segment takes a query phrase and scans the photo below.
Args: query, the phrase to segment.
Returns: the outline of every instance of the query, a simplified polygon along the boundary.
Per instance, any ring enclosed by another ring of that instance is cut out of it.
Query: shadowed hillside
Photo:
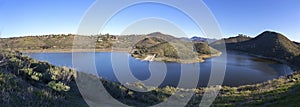
[[[300,62],[299,58],[300,52],[300,46],[296,44],[283,35],[275,32],[274,32],[267,31],[262,33],[256,37],[250,40],[241,42],[233,43],[227,43],[227,49],[232,50],[236,50],[245,52],[253,54],[280,60],[285,61],[295,66],[299,66]]]

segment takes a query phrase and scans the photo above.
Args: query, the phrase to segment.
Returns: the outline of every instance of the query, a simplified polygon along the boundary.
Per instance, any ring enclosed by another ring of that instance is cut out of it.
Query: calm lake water
[[[234,52],[227,52],[227,59],[225,77],[222,85],[231,86],[235,86],[248,84],[252,84],[267,81],[285,75],[293,73],[289,66],[274,61],[263,59],[240,53]],[[181,73],[181,64],[177,63],[173,63],[151,62],[143,61],[133,58],[127,53],[118,53],[114,52],[114,55],[129,56],[128,60],[129,66],[131,72],[137,79],[142,80],[146,80],[150,78],[151,74],[149,70],[149,65],[154,64],[155,66],[154,70],[161,70],[166,69],[166,75],[161,85],[159,86],[167,86],[165,85],[173,86],[177,86]],[[113,70],[111,58],[113,53],[109,52],[99,52],[97,53],[81,53],[83,54],[81,58],[83,59],[87,56],[93,54],[96,56],[95,61],[96,66],[99,76],[112,81],[118,81]],[[27,55],[31,56],[30,57],[38,60],[45,61],[58,66],[65,66],[72,67],[72,53],[32,53]],[[208,81],[211,74],[211,67],[212,59],[208,59],[202,63],[189,64],[192,65],[199,65],[200,67],[199,73],[199,77],[198,86],[200,87],[207,86]],[[186,72],[182,72],[188,75],[194,76],[193,73],[188,72],[195,72],[193,70],[189,71],[188,67]],[[121,62],[117,62],[117,66],[126,66],[128,65]],[[153,77],[162,75],[156,73],[158,75],[152,74]],[[122,74],[123,70],[118,70],[119,73]],[[75,69],[80,69],[79,67]]]

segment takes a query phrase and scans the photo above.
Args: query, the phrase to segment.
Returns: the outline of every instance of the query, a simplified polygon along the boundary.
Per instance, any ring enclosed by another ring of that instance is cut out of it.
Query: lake
[[[293,73],[290,67],[284,64],[269,60],[259,58],[241,53],[235,52],[227,52],[227,59],[225,77],[222,85],[229,86],[236,86],[248,84],[253,84],[263,82],[277,78],[281,76],[287,75]],[[160,72],[167,72],[164,79],[160,86],[177,86],[179,79],[181,75],[181,64],[169,62],[170,63],[140,61],[142,60],[133,58],[127,53],[113,52],[114,55],[128,56],[128,61],[128,66],[132,74],[139,80],[146,80],[152,76],[157,77],[162,75],[159,73],[151,74],[149,70],[149,65],[154,64],[155,66],[151,68]],[[109,52],[97,52],[95,53],[80,53],[84,55],[80,58],[85,59],[85,56],[93,54],[95,55],[95,62],[98,75],[108,80],[113,81],[118,81],[113,70],[111,58],[113,53]],[[63,66],[72,67],[72,53],[31,53],[26,55],[30,57],[42,61],[46,61],[57,66]],[[200,66],[199,72],[199,76],[198,87],[202,87],[207,86],[207,83],[211,74],[211,67],[212,59],[208,59],[202,63],[195,63],[189,65],[195,65]],[[186,75],[195,76],[193,73],[189,73],[189,67],[186,72],[182,72]],[[127,66],[127,65],[122,62],[113,62],[120,66]],[[118,69],[118,73],[122,75],[123,71]],[[167,71],[158,71],[165,69]],[[191,70],[190,72],[196,72]],[[79,67],[75,69],[80,69]]]

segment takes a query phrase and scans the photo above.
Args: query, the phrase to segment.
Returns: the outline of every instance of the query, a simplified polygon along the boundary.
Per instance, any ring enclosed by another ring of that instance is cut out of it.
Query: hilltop
[[[296,44],[300,46],[300,43],[298,42],[293,42]]]
[[[139,41],[134,45],[132,50],[131,51],[132,56],[138,58],[149,60],[163,61],[180,62],[184,62],[186,63],[191,62],[203,62],[205,58],[210,58],[208,57],[216,56],[220,54],[220,52],[213,48],[208,45],[207,43],[203,42],[191,42],[185,41],[179,38],[176,38],[172,36],[163,34],[158,32],[147,35],[145,39],[143,39]]]

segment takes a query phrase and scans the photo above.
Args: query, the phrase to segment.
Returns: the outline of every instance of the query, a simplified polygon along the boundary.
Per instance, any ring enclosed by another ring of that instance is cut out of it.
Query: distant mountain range
[[[225,43],[223,42],[228,43],[234,43],[241,42],[249,40],[253,39],[252,38],[248,36],[240,34],[241,35],[235,36],[237,37],[232,37],[226,38],[219,40],[216,41],[211,43],[210,45],[219,45]]]
[[[206,38],[204,37],[194,36],[190,38],[185,37],[179,38],[186,41],[197,42],[213,42],[218,40],[216,39]]]
[[[207,38],[195,36],[189,39],[193,40],[191,41],[198,42],[210,42],[218,40],[216,39]]]

